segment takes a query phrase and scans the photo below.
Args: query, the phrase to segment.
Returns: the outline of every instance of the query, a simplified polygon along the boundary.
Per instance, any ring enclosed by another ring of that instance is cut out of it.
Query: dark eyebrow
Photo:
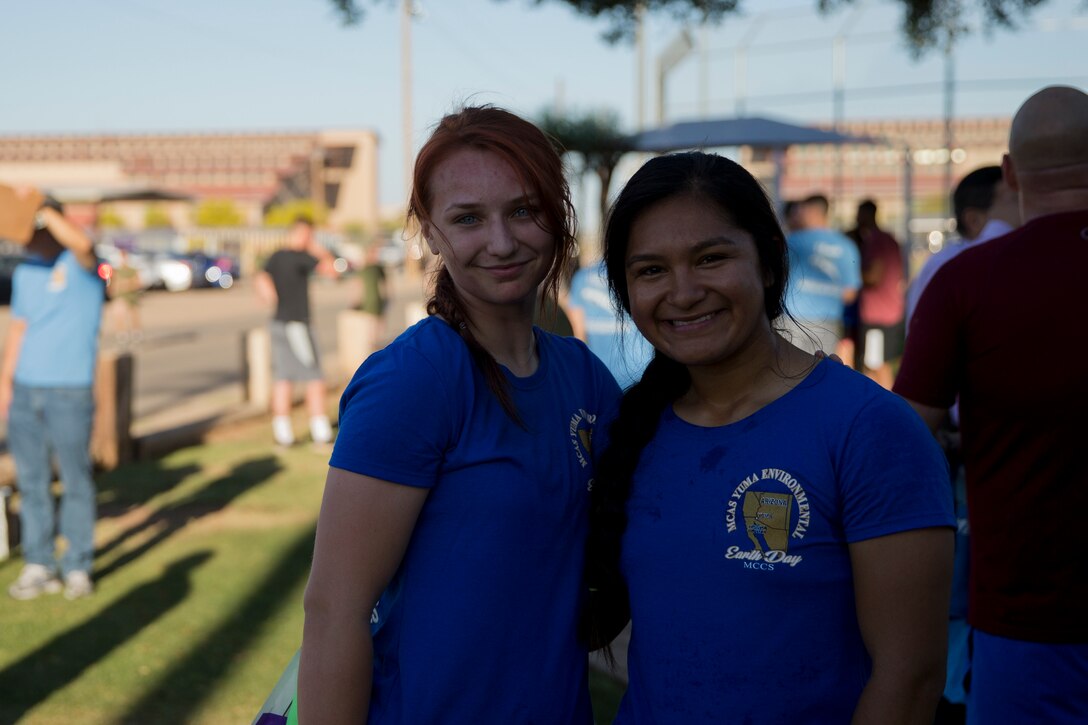
[[[697,253],[709,248],[717,246],[737,246],[737,241],[724,236],[715,236],[695,243],[692,247],[692,251]],[[629,267],[636,263],[654,261],[660,258],[660,255],[646,254],[641,255],[634,255],[627,260],[626,266]]]
[[[443,213],[473,211],[479,209],[481,205],[476,202],[463,201],[465,202],[454,202],[447,206]],[[537,205],[536,197],[519,196],[506,202],[507,207],[533,206]]]

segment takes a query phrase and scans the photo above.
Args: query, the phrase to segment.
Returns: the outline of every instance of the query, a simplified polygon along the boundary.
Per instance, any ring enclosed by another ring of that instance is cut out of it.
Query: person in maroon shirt
[[[1088,440],[1088,378],[1083,357],[1075,353],[1079,333],[1075,323],[1086,309],[1083,277],[1088,267],[1088,95],[1075,88],[1052,86],[1030,97],[1014,116],[1002,173],[1019,196],[1023,226],[1007,235],[965,251],[939,269],[917,305],[895,389],[936,429],[958,394],[972,542],[969,619],[974,631],[971,691],[968,704],[968,723],[1088,723],[1088,568],[1081,520],[1088,509],[1088,473],[1080,451]]]
[[[897,240],[877,225],[877,204],[868,198],[860,203],[857,211],[855,237],[859,245],[863,286],[859,292],[856,368],[887,389],[891,389],[894,377],[890,362],[901,355],[903,346],[904,282],[902,255]]]

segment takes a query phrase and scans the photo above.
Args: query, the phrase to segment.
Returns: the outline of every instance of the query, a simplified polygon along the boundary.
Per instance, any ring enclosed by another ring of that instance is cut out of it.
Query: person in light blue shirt
[[[104,292],[91,239],[63,215],[59,205],[47,205],[38,210],[37,227],[27,247],[28,259],[14,271],[10,322],[0,374],[0,411],[8,419],[8,441],[15,463],[17,481],[22,502],[20,512],[25,565],[8,592],[13,598],[24,600],[63,590],[66,598],[75,599],[92,594],[93,533],[95,518],[95,493],[89,449],[94,407],[92,391]],[[51,455],[57,459],[64,488],[57,517],[51,490]],[[64,582],[58,576],[54,542],[58,532],[68,544],[58,566]]]
[[[828,224],[828,199],[821,195],[813,195],[800,202],[797,209],[797,217],[800,228],[790,233],[787,239],[789,250],[791,285],[786,302],[793,319],[783,318],[781,322],[792,334],[792,342],[809,352],[820,350],[834,352],[844,334],[843,317],[846,305],[854,301],[862,284],[860,266],[860,254],[856,244],[844,235],[830,228]]]
[[[584,341],[592,352],[604,362],[619,384],[625,390],[639,380],[653,353],[652,347],[631,323],[629,316],[617,310],[610,297],[604,263],[602,261],[577,270],[573,277],[567,303],[569,317],[576,336]]]

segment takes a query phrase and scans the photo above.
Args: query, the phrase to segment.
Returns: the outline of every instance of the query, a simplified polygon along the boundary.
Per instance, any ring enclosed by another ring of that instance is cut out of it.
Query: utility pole
[[[641,3],[635,8],[636,18],[635,36],[636,62],[636,92],[635,94],[637,131],[645,131],[645,104],[644,100],[645,78],[645,31],[644,27],[645,17],[645,9]]]
[[[662,52],[658,58],[656,78],[657,84],[656,111],[656,123],[660,126],[664,124],[665,116],[666,77],[690,52],[694,46],[689,32],[685,27],[678,35]]]
[[[860,17],[864,5],[857,5],[839,29],[833,40],[833,130],[839,133],[843,133],[842,127],[845,117],[846,52],[847,37],[850,30]],[[844,155],[843,144],[836,144],[835,153],[836,160],[832,194],[832,204],[835,211],[834,218],[843,219],[842,211],[844,188]]]
[[[955,83],[954,56],[954,38],[956,30],[953,24],[956,21],[949,21],[945,46],[944,81],[944,144],[945,148],[944,205],[946,218],[950,218],[953,214],[951,198],[953,165],[951,156],[955,141],[954,134],[954,105]]]
[[[404,179],[404,190],[403,197],[407,203],[411,189],[414,154],[412,107],[411,26],[413,11],[413,0],[401,0],[400,30],[401,34],[401,74],[402,130],[403,143],[402,156]]]
[[[765,13],[754,18],[746,33],[740,40],[734,51],[735,95],[735,116],[744,117],[747,112],[747,53],[749,48],[768,16]]]

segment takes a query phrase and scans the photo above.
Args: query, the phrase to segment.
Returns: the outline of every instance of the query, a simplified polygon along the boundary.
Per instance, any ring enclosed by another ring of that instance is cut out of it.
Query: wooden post
[[[252,329],[243,334],[243,375],[245,382],[246,400],[252,405],[262,410],[270,409],[272,380],[270,340],[267,328],[261,327]]]
[[[99,354],[94,386],[95,414],[91,437],[91,458],[102,468],[109,470],[132,460],[134,448],[131,434],[134,360],[130,354],[109,351]]]

